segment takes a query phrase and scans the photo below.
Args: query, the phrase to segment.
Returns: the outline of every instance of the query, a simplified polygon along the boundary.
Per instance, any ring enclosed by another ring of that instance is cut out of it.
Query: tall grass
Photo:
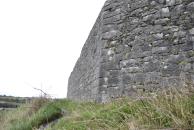
[[[2,130],[32,130],[33,128],[37,128],[42,124],[44,124],[55,118],[59,118],[57,117],[61,116],[61,109],[52,104],[52,102],[47,99],[43,98],[37,98],[28,104],[23,105],[15,110],[11,111],[8,112],[1,117],[0,128]]]
[[[75,130],[118,130],[150,129],[171,128],[190,129],[194,128],[194,96],[186,91],[181,90],[181,91],[174,89],[168,89],[170,90],[155,93],[153,94],[146,94],[136,99],[129,99],[125,98],[123,99],[119,99],[107,104],[83,103],[79,104],[72,112],[70,116],[62,118],[57,124],[50,128],[50,130],[54,129]]]
[[[9,117],[8,121],[4,123],[4,127],[5,126],[3,130],[31,130],[35,128],[39,128],[43,124],[48,123],[56,119],[59,119],[55,123],[49,126],[48,130],[119,130],[152,129],[172,128],[187,129],[194,129],[194,94],[186,90],[188,89],[178,90],[173,88],[163,91],[152,93],[144,94],[135,99],[125,98],[117,99],[109,103],[104,104],[92,103],[80,103],[67,100],[55,100],[54,102],[48,101],[45,102],[44,105],[40,105],[38,109],[34,109],[22,107],[18,108],[16,111],[5,114]],[[31,103],[34,104],[40,104],[38,103]]]

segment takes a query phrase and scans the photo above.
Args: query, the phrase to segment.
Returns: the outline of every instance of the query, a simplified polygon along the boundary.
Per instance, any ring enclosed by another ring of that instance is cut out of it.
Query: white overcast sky
[[[40,95],[40,92],[33,89],[33,87],[42,89],[53,97],[66,97],[68,78],[80,54],[81,49],[85,42],[105,1],[106,0],[32,0],[0,0],[0,95],[7,94],[5,95],[22,96],[36,96]]]

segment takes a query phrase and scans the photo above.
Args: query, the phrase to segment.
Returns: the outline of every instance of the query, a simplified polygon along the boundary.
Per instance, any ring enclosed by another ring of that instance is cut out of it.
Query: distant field
[[[16,108],[20,106],[20,105],[25,103],[30,100],[30,98],[16,97],[8,96],[4,96],[0,95],[0,110],[4,110],[7,109],[8,110],[12,108]]]
[[[19,97],[5,96],[0,96],[0,103],[2,101],[6,102],[10,102],[21,103],[25,103],[28,98]]]

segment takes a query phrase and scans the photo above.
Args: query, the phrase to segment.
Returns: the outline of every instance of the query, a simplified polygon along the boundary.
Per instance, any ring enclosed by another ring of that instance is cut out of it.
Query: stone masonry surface
[[[68,90],[68,98],[79,101],[90,101],[105,102],[109,101],[113,98],[124,96],[133,96],[133,94],[140,92],[150,92],[172,86],[180,87],[187,83],[194,84],[194,0],[107,0],[82,50],[81,56],[79,58],[69,79]]]

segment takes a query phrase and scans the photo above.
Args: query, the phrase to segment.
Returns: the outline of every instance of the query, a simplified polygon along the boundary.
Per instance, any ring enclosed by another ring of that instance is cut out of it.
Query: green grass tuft
[[[40,101],[34,101],[30,104],[28,104],[24,105],[17,109],[12,111],[10,111],[5,114],[5,111],[2,117],[0,118],[2,121],[0,124],[2,130],[32,130],[33,128],[37,128],[41,125],[49,122],[53,120],[62,116],[61,111],[61,109],[56,106],[53,102],[48,101],[43,103],[43,99],[35,99],[38,100],[42,100]],[[37,102],[42,102],[42,106],[38,106],[40,107],[34,106],[35,104],[37,105]]]
[[[38,128],[42,125],[54,121],[55,119],[59,119],[47,128],[49,130],[114,130],[154,129],[171,128],[190,129],[194,128],[194,95],[184,90],[180,91],[174,89],[170,89],[170,90],[162,92],[151,94],[144,94],[140,97],[136,99],[127,99],[129,98],[118,99],[109,103],[104,104],[92,103],[81,103],[75,102],[68,100],[62,100],[48,101],[37,110],[29,114],[29,109],[27,109],[23,106],[19,108],[13,112],[9,112],[1,117],[6,117],[6,115],[14,114],[5,124],[0,126],[10,126],[8,127],[4,127],[4,130],[30,130]],[[14,117],[18,115],[17,113],[22,114],[16,118]],[[5,120],[5,118],[0,118],[1,121]]]

